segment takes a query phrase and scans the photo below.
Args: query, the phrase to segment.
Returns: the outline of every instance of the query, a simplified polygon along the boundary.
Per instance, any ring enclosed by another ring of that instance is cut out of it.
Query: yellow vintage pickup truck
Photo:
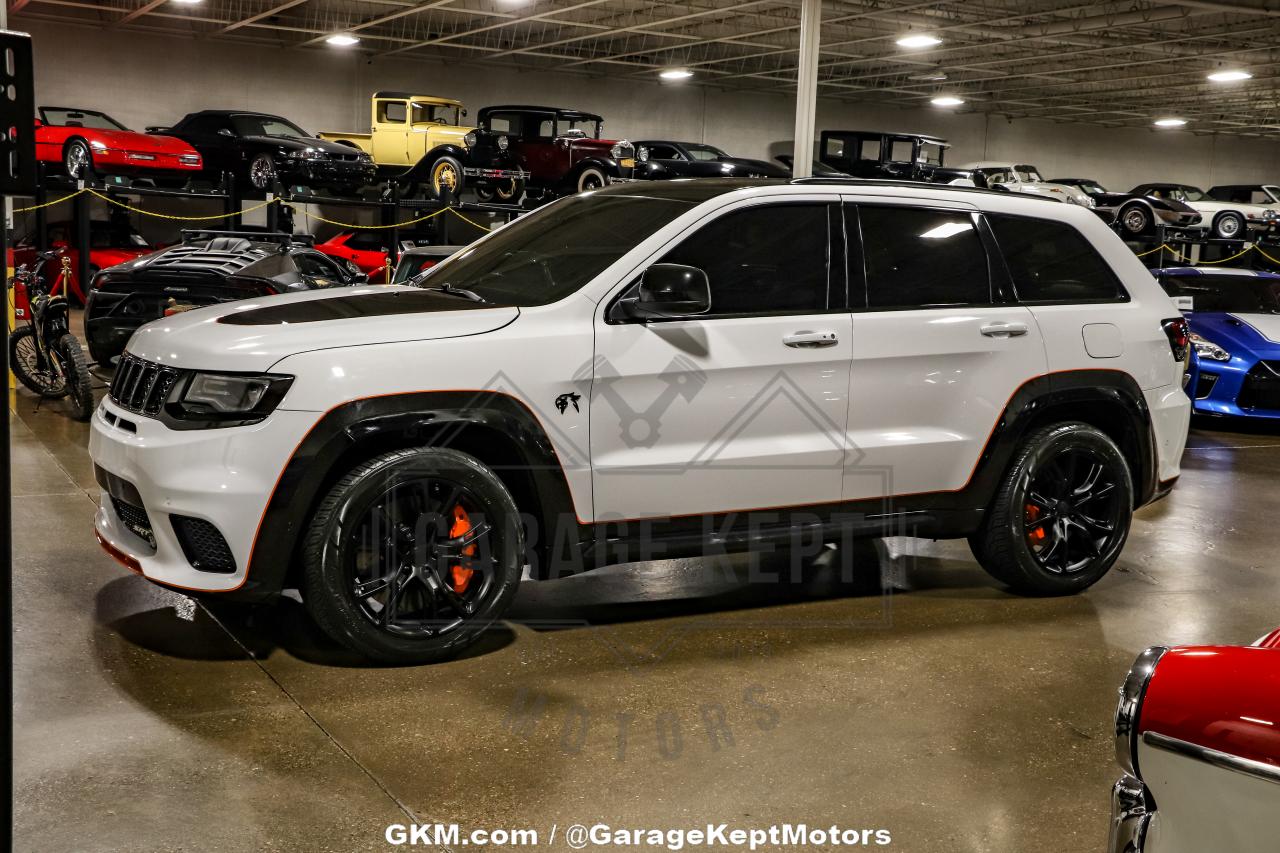
[[[413,196],[424,183],[432,198],[441,198],[448,194],[458,198],[465,187],[473,189],[482,201],[515,202],[521,197],[528,174],[520,168],[509,148],[508,136],[460,125],[460,119],[466,115],[461,103],[455,100],[403,92],[379,91],[371,99],[371,133],[320,132],[320,138],[360,148],[371,156],[381,176],[395,179],[403,196]]]

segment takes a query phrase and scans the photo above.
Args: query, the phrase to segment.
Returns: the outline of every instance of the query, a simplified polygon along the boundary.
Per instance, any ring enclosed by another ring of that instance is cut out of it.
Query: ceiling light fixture
[[[1254,76],[1249,72],[1242,70],[1226,70],[1208,74],[1207,77],[1210,81],[1219,82],[1236,82],[1250,79]]]
[[[939,82],[947,80],[948,76],[945,72],[939,71],[910,75],[908,76],[908,80],[916,82]]]
[[[325,39],[326,43],[334,46],[343,47],[347,47],[352,46],[360,42],[359,38],[349,34],[342,33],[332,35]]]
[[[1180,127],[1187,124],[1187,120],[1179,118],[1163,118],[1154,121],[1154,126],[1165,128]]]
[[[942,107],[951,107],[963,105],[966,101],[961,98],[953,96],[942,96],[931,99],[931,105]]]
[[[174,0],[174,2],[181,4],[188,5],[192,5],[197,4],[204,1],[202,0]]]
[[[901,47],[908,48],[920,48],[931,47],[942,43],[942,39],[926,34],[917,34],[915,35],[910,35],[897,39],[896,44]]]
[[[664,70],[659,73],[660,78],[668,80],[680,80],[687,79],[693,76],[693,72],[687,69],[675,68],[677,69],[668,69]]]

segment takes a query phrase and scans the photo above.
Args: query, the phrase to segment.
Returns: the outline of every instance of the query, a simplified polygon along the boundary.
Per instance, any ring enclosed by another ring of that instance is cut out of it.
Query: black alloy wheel
[[[422,663],[448,658],[473,642],[506,608],[515,592],[523,565],[523,539],[515,503],[499,478],[478,460],[456,451],[436,448],[416,448],[386,454],[359,466],[341,480],[323,501],[312,522],[304,550],[307,607],[319,625],[336,640],[370,658],[393,663]]]
[[[1113,566],[1127,538],[1133,510],[1133,478],[1123,453],[1107,435],[1085,423],[1062,423],[1042,428],[1027,438],[1019,449],[978,532],[969,538],[972,551],[989,574],[1021,594],[1058,595],[1080,592],[1101,578]]]

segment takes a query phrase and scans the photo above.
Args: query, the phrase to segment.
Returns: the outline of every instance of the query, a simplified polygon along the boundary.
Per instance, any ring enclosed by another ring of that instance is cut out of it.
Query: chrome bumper
[[[1113,786],[1112,801],[1112,817],[1108,853],[1142,853],[1146,848],[1146,839],[1150,823],[1154,813],[1144,785],[1141,781],[1126,774]]]

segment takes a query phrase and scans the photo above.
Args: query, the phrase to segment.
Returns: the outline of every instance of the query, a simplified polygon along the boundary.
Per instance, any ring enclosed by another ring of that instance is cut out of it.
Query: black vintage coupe
[[[376,179],[376,167],[368,154],[350,146],[318,138],[284,118],[268,114],[245,111],[206,110],[189,114],[172,127],[151,127],[148,132],[177,137],[188,143],[199,152],[203,160],[205,174],[215,179],[228,172],[244,185],[260,191],[270,190],[277,179],[285,187],[297,185],[313,189],[326,189],[350,195]]]
[[[1154,226],[1189,227],[1201,223],[1201,214],[1187,204],[1172,198],[1163,198],[1137,191],[1129,192],[1111,192],[1093,178],[1052,178],[1050,183],[1077,187],[1091,197],[1096,205],[1095,212],[1106,221],[1114,222],[1124,234],[1131,236],[1143,235],[1154,230]]]
[[[707,144],[664,140],[644,140],[636,143],[638,161],[634,176],[639,179],[658,180],[676,178],[734,177],[739,178],[789,178],[791,171],[765,161],[733,157],[721,149]]]
[[[275,294],[362,284],[368,279],[350,260],[329,257],[314,249],[311,236],[247,230],[236,232],[212,231],[184,231],[181,244],[108,268],[96,276],[85,307],[84,324],[91,357],[105,367],[122,353],[134,331],[149,321],[204,306]]]

